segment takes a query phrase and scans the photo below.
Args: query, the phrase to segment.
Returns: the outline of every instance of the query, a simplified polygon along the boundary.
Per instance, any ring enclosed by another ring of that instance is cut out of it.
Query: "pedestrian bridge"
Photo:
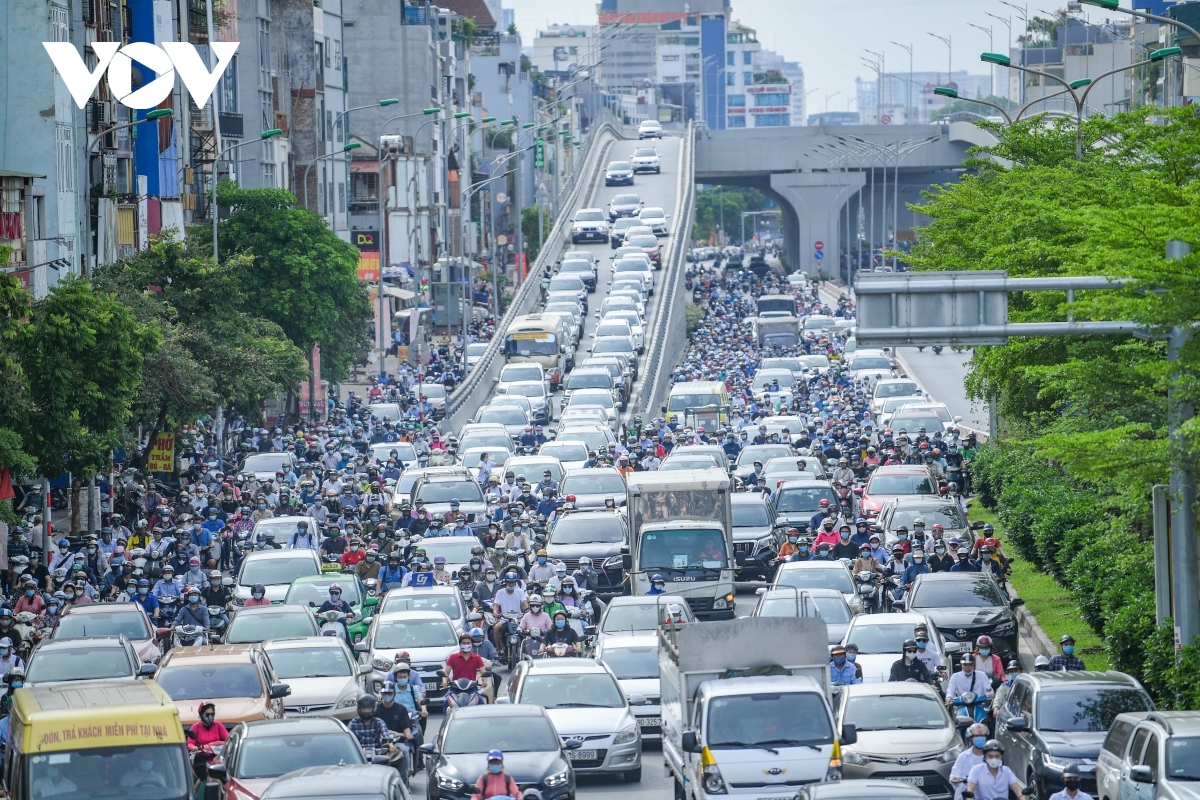
[[[968,122],[953,122],[943,125],[866,125],[791,127],[700,131],[696,145],[695,176],[696,183],[753,187],[773,198],[783,211],[785,242],[788,264],[815,275],[821,267],[833,276],[838,272],[839,242],[843,249],[857,249],[859,235],[877,247],[894,244],[897,229],[902,235],[923,223],[921,215],[907,209],[907,204],[922,202],[921,192],[935,185],[957,180],[970,147],[995,142],[991,135]],[[736,229],[741,220],[725,220],[727,229]],[[816,242],[823,243],[823,256],[817,256]]]

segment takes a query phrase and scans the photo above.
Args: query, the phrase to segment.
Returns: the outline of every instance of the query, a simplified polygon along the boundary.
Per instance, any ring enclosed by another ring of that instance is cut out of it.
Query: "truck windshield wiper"
[[[796,747],[808,747],[820,753],[820,747],[812,743],[794,739],[773,739],[761,741],[755,744],[759,746],[770,745],[778,745]]]
[[[711,746],[720,748],[722,747],[752,749],[762,749],[778,756],[778,751],[770,746],[766,746],[767,743],[752,743],[737,741],[730,741],[717,743]]]

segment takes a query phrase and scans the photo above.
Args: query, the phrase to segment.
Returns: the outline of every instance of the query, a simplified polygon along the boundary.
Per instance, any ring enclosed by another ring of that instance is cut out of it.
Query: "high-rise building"
[[[932,93],[935,88],[945,86],[955,88],[962,97],[986,97],[992,94],[991,75],[973,75],[964,70],[953,72],[947,82],[947,73],[931,72],[889,72],[883,74],[883,91],[880,97],[879,81],[856,78],[856,97],[859,116],[864,124],[924,124],[931,120],[952,101]]]
[[[595,50],[595,42],[596,26],[555,24],[537,32],[532,41],[532,48],[530,58],[532,65],[542,73],[567,73],[578,67],[585,67],[599,61],[599,55]]]
[[[804,71],[799,63],[786,61],[781,55],[765,48],[759,51],[757,55],[757,64],[761,71],[765,72],[776,71],[788,79],[791,87],[791,125],[800,126],[805,124],[806,116],[806,95]]]

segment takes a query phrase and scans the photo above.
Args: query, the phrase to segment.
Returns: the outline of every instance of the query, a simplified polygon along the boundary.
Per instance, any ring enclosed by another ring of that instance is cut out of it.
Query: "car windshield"
[[[713,749],[763,746],[774,747],[830,744],[833,740],[833,731],[823,695],[816,692],[792,693],[775,692],[713,698],[709,704],[707,729],[707,746]]]
[[[538,356],[554,356],[558,351],[557,337],[553,333],[546,331],[519,331],[505,336],[504,355],[511,356],[527,357]],[[572,279],[577,283],[578,279]]]
[[[438,619],[412,619],[387,621],[377,618],[376,633],[373,644],[374,649],[396,649],[442,647],[450,647],[456,644],[454,629],[447,621]]]
[[[797,617],[804,604],[803,600],[784,592],[764,599],[756,614],[762,617]],[[828,624],[846,624],[851,620],[850,610],[841,597],[818,597],[814,599],[818,616]]]
[[[469,357],[478,356],[482,356],[488,347],[489,342],[477,342],[466,345],[465,355]]]
[[[604,221],[604,215],[601,210],[581,210],[576,213],[575,220],[578,221]]]
[[[737,467],[751,467],[755,461],[762,461],[764,464],[772,458],[787,457],[794,456],[791,447],[785,444],[777,444],[775,445],[750,445],[741,450],[737,463]]]
[[[247,663],[212,663],[191,665],[169,665],[160,670],[155,677],[156,681],[175,702],[221,698],[260,698],[263,694],[263,683],[262,674],[257,665]]]
[[[569,272],[573,273],[580,272],[591,272],[592,267],[590,262],[581,260],[563,261],[560,267],[560,272]]]
[[[479,545],[479,541],[471,537],[456,537],[435,537],[422,539],[421,545],[430,561],[440,555],[445,556],[448,564],[466,564],[471,560],[471,548]]]
[[[657,155],[656,149],[652,148],[637,148],[634,153],[634,157],[648,157]]]
[[[580,278],[573,274],[561,274],[552,278],[549,282],[549,291],[582,291],[584,287]]]
[[[564,496],[569,494],[582,495],[592,495],[599,494],[624,497],[626,490],[625,482],[619,472],[605,470],[585,471],[569,474],[564,480],[561,491]]]
[[[550,442],[539,447],[539,454],[555,458],[564,463],[587,461],[587,445],[570,442]]]
[[[63,681],[92,680],[127,677],[134,677],[134,671],[123,645],[118,646],[92,647],[77,649],[58,649],[35,652],[28,666],[25,681],[31,684]]]
[[[805,356],[799,356],[797,360],[805,367],[810,368],[824,368],[828,367],[830,363],[828,357],[823,355],[809,355]]]
[[[720,405],[719,396],[713,393],[690,393],[672,393],[668,402],[668,411],[684,411],[689,408],[701,408],[707,406],[715,406]]]
[[[317,574],[321,570],[312,556],[281,558],[247,559],[237,582],[242,586],[252,586],[257,583],[268,585],[290,585],[296,578]]]
[[[849,369],[854,370],[868,369],[881,370],[890,370],[891,366],[890,362],[886,357],[858,356],[853,359],[850,365]]]
[[[921,494],[936,494],[931,478],[927,473],[905,474],[877,474],[871,478],[866,492],[871,495],[898,495]]]
[[[1004,606],[1008,604],[995,582],[986,577],[980,578],[972,578],[968,580],[936,581],[923,582],[914,592],[909,605],[913,608],[978,608]]]
[[[831,505],[836,506],[838,501],[836,495],[830,487],[822,485],[817,485],[809,487],[793,487],[780,489],[776,501],[776,511],[783,513],[810,512],[815,513],[821,508],[819,504],[822,499],[829,500]]]
[[[507,407],[501,406],[481,409],[475,422],[482,423],[495,423],[507,425],[526,425],[528,421],[526,415],[520,408],[513,406]]]
[[[921,393],[915,383],[907,382],[896,383],[882,384],[877,386],[874,393],[876,398],[887,398],[916,396]]]
[[[665,213],[663,209],[659,208],[652,209],[644,209],[640,212],[639,217],[644,220],[647,219],[655,219],[657,220],[665,218]]]
[[[830,566],[784,568],[779,571],[775,583],[776,587],[793,587],[801,589],[830,589],[845,593],[850,593],[854,591],[849,573],[846,569],[839,564],[834,564]]]
[[[948,728],[950,723],[941,704],[936,698],[924,695],[895,695],[886,694],[848,697],[842,724],[854,724],[858,731],[882,731],[916,729],[937,729]]]
[[[777,383],[782,387],[791,387],[794,383],[793,375],[789,372],[782,371],[766,373],[760,371],[755,377],[752,385],[754,389],[761,389],[773,382]]]
[[[419,386],[419,394],[422,398],[439,399],[446,397],[445,388],[442,384],[426,383],[421,383]]]
[[[655,631],[660,623],[665,621],[670,615],[668,610],[670,605],[684,602],[676,598],[666,598],[654,603],[640,603],[624,605],[614,605],[609,608],[603,619],[602,632],[611,633]],[[686,610],[683,618],[692,621]]]
[[[609,163],[608,169],[616,171],[626,171],[630,169],[630,165],[629,162],[623,161],[618,161]]]
[[[610,512],[605,513],[569,514],[561,518],[554,524],[551,535],[550,544],[559,545],[569,545],[599,543],[619,543],[624,541],[624,533],[620,518]]]
[[[698,455],[694,456],[677,456],[669,457],[659,466],[661,471],[705,469],[720,465],[714,455]]]
[[[593,353],[633,353],[633,348],[631,342],[626,338],[609,337],[601,340],[597,340],[593,349]],[[611,407],[611,398],[610,396],[608,407]]]
[[[462,503],[485,503],[478,483],[466,477],[460,480],[441,480],[422,484],[416,491],[414,495],[414,502],[420,500],[427,504],[449,503],[452,499],[457,499]]]
[[[968,523],[960,508],[953,504],[924,510],[920,509],[897,508],[889,519],[888,530],[895,531],[900,525],[912,530],[915,519],[921,519],[925,522],[926,530],[930,530],[934,524],[940,524],[946,529],[965,529]]]
[[[1079,690],[1045,689],[1037,694],[1037,729],[1042,732],[1108,732],[1117,714],[1152,710],[1152,706],[1144,692],[1130,687],[1104,687],[1095,689]]]
[[[343,650],[339,647],[316,647],[312,648],[281,648],[268,651],[268,656],[278,678],[282,680],[292,679],[338,677],[351,677],[355,671]]]
[[[1178,781],[1186,780],[1200,781],[1200,737],[1190,737],[1176,736],[1168,739],[1166,758],[1166,774],[1170,779]]]
[[[610,391],[593,389],[591,390],[575,392],[571,397],[567,407],[580,407],[595,406],[603,408],[613,408],[614,402]]]
[[[539,381],[525,381],[514,383],[508,385],[506,395],[515,395],[530,398],[543,398],[546,396],[544,384]]]
[[[809,317],[804,324],[805,330],[819,330],[829,327],[833,322],[833,318],[826,316],[815,315]]]
[[[652,235],[636,235],[631,238],[626,239],[631,246],[645,248],[651,248],[657,246],[657,238]]]
[[[558,439],[563,442],[578,442],[584,445],[587,449],[595,451],[603,450],[610,440],[610,435],[603,430],[591,430],[577,428],[559,432]],[[585,455],[573,460],[586,460]],[[559,455],[552,453],[562,460],[568,460]]]
[[[553,303],[547,305],[545,311],[556,314],[566,314],[576,320],[580,319],[580,311],[577,305],[573,303]],[[541,378],[536,379],[541,381]]]
[[[595,337],[614,336],[629,336],[631,332],[630,328],[627,323],[623,322],[603,322],[595,329]]]
[[[386,463],[387,458],[391,457],[400,461],[409,462],[417,460],[417,455],[413,445],[405,442],[398,442],[379,445],[372,445],[371,450],[372,456],[382,462]]]
[[[278,470],[286,470],[291,464],[290,457],[285,454],[268,453],[248,455],[240,472],[246,473],[255,472],[269,472],[273,473]]]
[[[769,515],[765,504],[759,503],[750,504],[732,504],[732,522],[734,527],[766,527],[769,523]]]
[[[470,448],[494,448],[489,454],[493,460],[502,460],[504,454],[497,451],[509,451],[512,447],[512,440],[507,433],[474,433],[463,437],[459,444],[459,451],[463,452]]]
[[[618,685],[609,674],[601,673],[530,673],[522,683],[518,702],[537,705],[548,709],[559,708],[619,708],[626,704]]]
[[[308,611],[280,607],[269,613],[248,613],[244,610],[235,615],[229,627],[225,643],[255,643],[274,638],[301,637],[317,635],[318,631],[314,618]]]
[[[412,593],[385,597],[379,613],[387,613],[403,611],[439,611],[444,613],[452,619],[458,619],[461,615],[459,604],[452,596],[445,594]]]
[[[586,373],[577,371],[568,376],[566,385],[566,389],[572,390],[587,388],[596,388],[609,389],[612,385],[612,377],[607,372],[603,373],[595,373],[597,372]]]
[[[898,654],[902,652],[904,641],[913,637],[913,623],[889,623],[873,621],[867,624],[858,624],[853,626],[847,635],[846,641],[855,643],[859,648],[860,654]]]
[[[507,365],[501,371],[499,380],[503,383],[511,383],[521,381],[543,381],[543,372],[540,366],[534,365],[519,365]]]
[[[342,576],[312,582],[308,581],[295,581],[289,589],[285,598],[285,604],[307,606],[310,602],[315,603],[318,607],[329,599],[329,587],[336,583],[342,592],[342,599],[352,605],[357,605],[360,601],[357,581],[347,580]]]
[[[289,772],[315,766],[364,763],[363,755],[352,734],[340,731],[336,732],[313,734],[288,734],[245,738],[235,761],[235,777],[246,780],[275,778]]]
[[[621,647],[605,648],[601,660],[611,668],[619,680],[659,679],[658,650],[656,645],[635,647]]]
[[[634,194],[625,194],[614,196],[610,203],[611,205],[620,206],[637,205],[640,201],[638,195]],[[626,162],[617,162],[621,164]]]
[[[473,451],[467,451],[463,452],[461,458],[462,466],[472,470],[478,467],[485,450],[481,449]],[[502,449],[494,449],[488,453],[489,459],[499,465],[503,465],[509,456],[508,452]]]
[[[81,800],[104,797],[119,797],[125,800],[174,800],[192,796],[192,771],[186,762],[184,750],[180,745],[146,745],[117,747],[95,747],[37,755],[22,760],[27,766],[28,778],[24,778],[24,770],[15,785],[33,789],[26,796],[38,798],[55,797],[61,800]],[[10,774],[8,782],[10,786],[15,782]],[[105,776],[103,783],[98,776]]]
[[[66,614],[60,620],[51,637],[55,640],[67,640],[106,636],[124,636],[132,642],[151,638],[145,615],[135,608],[127,610],[114,609],[106,613]]]
[[[908,432],[915,433],[922,428],[930,432],[943,430],[942,420],[934,413],[915,415],[910,415],[906,409],[900,409],[888,424],[896,431],[903,429]]]
[[[457,716],[451,717],[442,745],[442,752],[446,754],[479,754],[497,748],[505,753],[520,752],[560,752],[560,741],[549,720],[541,715],[524,714],[507,717],[490,714],[485,717],[462,718]]]
[[[640,566],[643,570],[666,569],[723,569],[728,563],[723,533],[719,530],[701,528],[681,530],[656,530],[645,533],[640,549]]]

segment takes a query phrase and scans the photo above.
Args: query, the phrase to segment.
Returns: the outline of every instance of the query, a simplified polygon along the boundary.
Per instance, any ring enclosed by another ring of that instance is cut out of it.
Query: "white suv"
[[[630,159],[634,172],[652,172],[656,174],[661,174],[661,166],[659,153],[655,147],[639,147],[634,152]]]
[[[585,241],[598,241],[607,243],[609,238],[608,225],[605,213],[602,209],[586,208],[576,212],[573,222],[571,236],[572,245]]]
[[[639,125],[638,132],[639,139],[654,138],[662,138],[663,134],[663,130],[662,126],[659,122],[652,120],[646,120]]]

